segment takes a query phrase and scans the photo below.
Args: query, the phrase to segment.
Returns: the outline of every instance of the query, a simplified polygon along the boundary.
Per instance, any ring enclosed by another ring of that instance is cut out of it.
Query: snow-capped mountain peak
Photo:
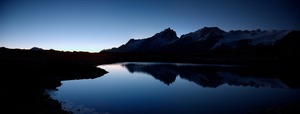
[[[226,33],[226,32],[222,30],[217,27],[205,27],[203,28],[202,28],[194,32],[191,32],[187,34],[182,35],[180,38],[190,38],[194,40],[200,41],[203,40],[207,40],[209,38],[219,36],[225,33]]]
[[[239,31],[232,31],[228,33],[224,34],[224,38],[220,39],[213,47],[213,49],[221,46],[225,46],[229,48],[237,48],[241,47],[242,44],[244,46],[247,45],[255,46],[260,45],[265,45],[265,46],[269,45],[273,45],[274,43],[275,42],[279,40],[292,31],[284,30],[265,30],[263,31],[259,30],[247,31],[243,31],[237,30]]]
[[[258,49],[261,47],[272,46],[281,42],[282,39],[287,37],[292,39],[296,41],[298,32],[297,31],[293,32],[293,35],[288,35],[293,31],[283,30],[261,30],[259,29],[250,31],[248,30],[238,30],[226,32],[217,27],[205,27],[197,30],[197,31],[182,35],[180,38],[178,38],[175,31],[170,28],[165,29],[162,31],[150,37],[143,39],[131,39],[125,44],[119,47],[108,50],[106,51],[117,52],[185,52],[185,53],[189,52],[193,52],[208,51],[220,49],[250,49],[248,48]],[[281,45],[286,45],[285,43]]]

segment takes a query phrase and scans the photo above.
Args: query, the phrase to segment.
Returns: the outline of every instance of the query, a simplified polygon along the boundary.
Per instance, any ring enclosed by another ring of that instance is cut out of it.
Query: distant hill
[[[42,51],[44,49],[37,47],[33,47],[29,50],[36,51]]]

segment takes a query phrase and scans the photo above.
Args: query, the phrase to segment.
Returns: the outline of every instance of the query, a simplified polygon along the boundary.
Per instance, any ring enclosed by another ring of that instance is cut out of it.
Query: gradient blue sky
[[[28,49],[35,46],[47,49],[51,49],[67,51],[81,51],[98,52],[103,49],[117,47],[126,42],[131,38],[141,39],[149,37],[169,27],[176,31],[178,36],[191,32],[206,26],[216,26],[226,31],[239,29],[244,30],[253,30],[258,28],[263,29],[279,29],[300,30],[300,6],[297,0],[0,0],[0,47]]]

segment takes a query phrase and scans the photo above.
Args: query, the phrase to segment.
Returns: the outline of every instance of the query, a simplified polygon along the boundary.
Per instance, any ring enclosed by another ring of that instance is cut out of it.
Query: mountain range
[[[260,65],[287,65],[299,63],[300,54],[300,31],[296,30],[263,30],[259,29],[253,30],[237,30],[225,31],[217,27],[204,27],[202,28],[190,33],[184,34],[178,37],[175,31],[170,28],[168,28],[150,37],[142,39],[131,39],[126,43],[118,47],[103,50],[100,52],[110,55],[111,60],[106,61],[145,61],[168,62],[182,62],[208,64],[237,64]]]
[[[109,52],[174,52],[178,53],[195,52],[209,51],[216,50],[229,50],[254,49],[258,48],[280,47],[282,51],[288,48],[296,48],[300,38],[300,31],[288,30],[262,30],[258,29],[249,31],[250,30],[232,30],[228,32],[224,31],[217,27],[205,27],[198,30],[182,35],[178,37],[175,31],[170,28],[168,28],[148,38],[140,39],[130,39],[127,43],[115,48],[108,49],[102,51]]]

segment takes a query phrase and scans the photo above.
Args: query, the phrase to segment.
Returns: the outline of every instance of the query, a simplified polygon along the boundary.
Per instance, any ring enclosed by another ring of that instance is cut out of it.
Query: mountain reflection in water
[[[129,72],[132,73],[138,72],[148,74],[168,85],[172,84],[175,80],[178,75],[181,78],[195,83],[203,87],[210,87],[215,88],[223,84],[239,86],[263,87],[280,88],[291,88],[286,85],[283,81],[278,78],[278,74],[272,72],[264,71],[258,70],[254,70],[247,67],[241,66],[233,66],[211,65],[207,65],[179,64],[157,64],[129,63],[125,63],[121,65],[126,67]]]
[[[274,111],[282,113],[287,113],[291,111],[299,112],[300,97],[300,91],[297,76],[297,70],[290,70],[289,68],[265,67],[260,68],[256,67],[243,66],[223,65],[184,64],[180,63],[164,63],[142,62],[127,62],[123,63],[117,63],[97,66],[104,69],[109,72],[99,78],[82,80],[74,80],[62,81],[62,85],[58,89],[51,94],[52,98],[59,100],[65,110],[74,112],[74,114],[93,113],[98,113],[102,114],[106,113],[115,114],[196,114],[202,113],[207,114],[230,114],[263,113],[267,111],[266,113]]]

